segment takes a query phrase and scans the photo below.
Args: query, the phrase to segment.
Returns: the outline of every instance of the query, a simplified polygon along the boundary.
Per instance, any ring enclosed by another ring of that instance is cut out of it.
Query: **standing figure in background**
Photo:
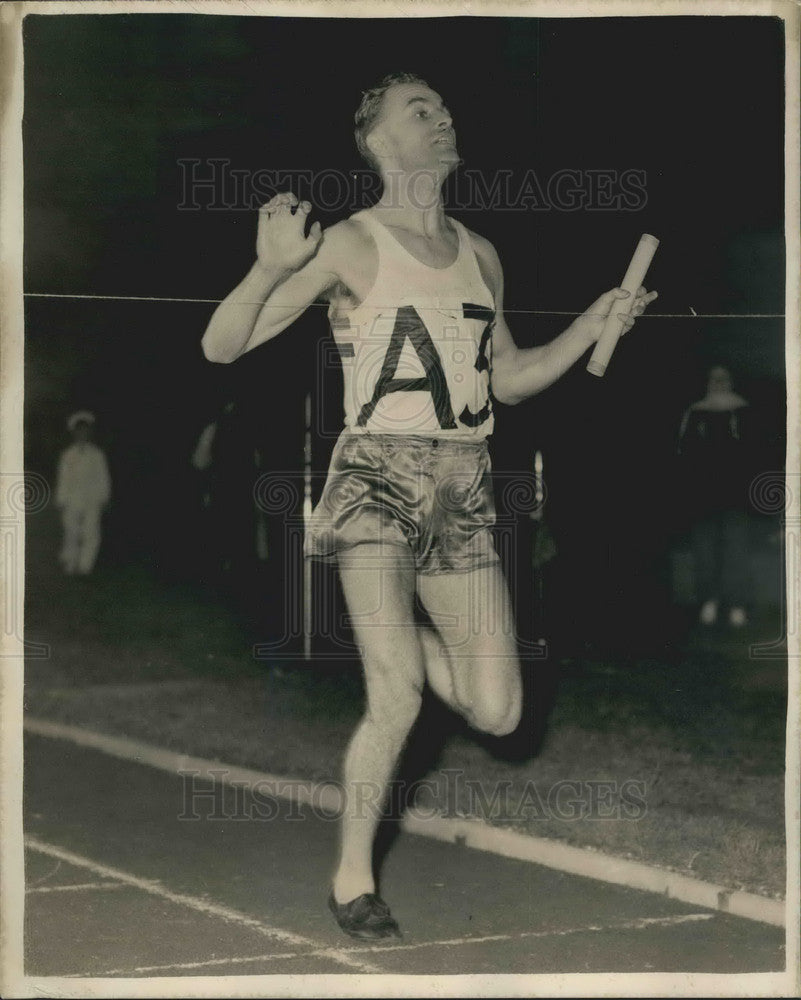
[[[91,573],[98,554],[101,538],[101,514],[111,495],[111,482],[106,458],[103,452],[91,439],[95,417],[89,411],[80,411],[71,415],[66,422],[74,441],[60,454],[57,476],[56,503],[61,513],[64,534],[60,558],[64,571],[69,575],[87,575]]]
[[[242,596],[249,595],[259,560],[266,558],[264,541],[259,532],[260,520],[254,497],[255,485],[259,475],[261,457],[255,445],[252,424],[241,404],[229,400],[214,420],[204,427],[191,458],[191,464],[201,477],[203,528],[203,550],[207,561],[204,569],[215,584],[223,584]]]
[[[709,370],[706,397],[691,405],[684,415],[680,430],[679,451],[684,464],[693,517],[692,540],[695,565],[697,599],[700,603],[700,623],[712,626],[717,620],[721,605],[727,607],[730,626],[741,627],[747,623],[746,607],[749,599],[748,490],[751,474],[751,424],[749,403],[734,391],[730,372],[724,366],[715,366]]]

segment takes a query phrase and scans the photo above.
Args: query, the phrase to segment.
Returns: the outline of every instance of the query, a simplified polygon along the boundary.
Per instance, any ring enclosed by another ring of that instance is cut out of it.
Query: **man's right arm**
[[[247,275],[216,309],[202,339],[202,348],[207,359],[214,362],[228,363],[279,333],[288,326],[328,288],[335,284],[338,279],[333,263],[337,240],[330,230],[324,239],[319,223],[312,224],[308,236],[304,235],[305,223],[311,207],[306,201],[298,205],[295,195],[281,193],[260,210],[257,240],[257,260]]]

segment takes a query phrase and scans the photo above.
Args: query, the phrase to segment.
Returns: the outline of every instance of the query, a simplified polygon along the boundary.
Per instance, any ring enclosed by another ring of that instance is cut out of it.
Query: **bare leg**
[[[99,506],[90,506],[85,509],[83,518],[82,533],[78,558],[78,572],[83,575],[91,573],[97,557],[101,539],[101,510]]]
[[[521,702],[521,684],[508,592],[500,570],[494,567],[470,573],[416,578],[411,556],[401,548],[387,550],[369,544],[340,555],[340,576],[364,666],[367,709],[350,743],[344,762],[346,808],[341,821],[341,851],[333,887],[335,900],[340,904],[375,890],[372,862],[373,844],[392,776],[419,710],[423,685],[426,677],[436,693],[476,728],[498,735],[509,733],[518,725]],[[419,628],[414,619],[414,591],[416,585],[437,629]]]
[[[74,574],[77,570],[81,539],[82,522],[83,514],[80,508],[77,509],[73,506],[64,506],[62,510],[63,542],[60,559],[66,573]]]
[[[510,600],[506,583],[499,567],[489,567],[469,573],[418,577],[417,586],[422,601],[436,626],[448,656],[426,656],[426,669],[430,670],[433,664],[446,662],[450,674],[452,699],[448,702],[476,728],[500,736],[512,732],[520,720],[522,689]],[[428,674],[433,687],[447,690],[441,677]],[[434,667],[437,674],[441,673],[441,667]]]
[[[415,573],[410,554],[400,547],[388,548],[375,545],[362,545],[340,555],[340,578],[363,662],[366,694],[366,711],[352,739],[345,757],[343,778],[346,792],[346,806],[341,822],[341,853],[332,889],[337,903],[347,902],[362,894],[375,892],[372,862],[373,844],[391,780],[408,735],[418,714],[425,677],[422,647],[414,616]]]
[[[460,703],[455,690],[451,658],[438,630],[434,627],[430,627],[421,625],[418,630],[423,652],[425,675],[430,687],[443,702],[456,712],[463,714],[465,706]]]

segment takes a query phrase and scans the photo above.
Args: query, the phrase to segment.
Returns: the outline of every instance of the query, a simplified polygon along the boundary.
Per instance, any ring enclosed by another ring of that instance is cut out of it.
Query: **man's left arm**
[[[598,340],[607,317],[618,301],[628,297],[628,292],[615,288],[601,295],[585,312],[581,314],[559,335],[547,344],[523,349],[517,347],[505,321],[503,313],[503,273],[497,254],[489,243],[483,240],[479,258],[492,286],[495,302],[496,319],[493,336],[491,383],[493,395],[501,403],[513,405],[545,389],[556,381]],[[637,316],[641,315],[647,305],[657,297],[657,293],[640,288],[630,313],[624,317],[624,334],[632,327]]]

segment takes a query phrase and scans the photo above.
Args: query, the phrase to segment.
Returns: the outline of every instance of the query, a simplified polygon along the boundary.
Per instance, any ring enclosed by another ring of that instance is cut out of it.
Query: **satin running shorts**
[[[365,544],[402,547],[411,551],[417,572],[426,575],[464,573],[499,563],[492,536],[495,514],[491,480],[491,464],[486,441],[455,441],[442,438],[388,434],[355,434],[344,432],[335,446],[322,496],[314,510],[306,533],[305,556],[334,561],[339,552]]]

